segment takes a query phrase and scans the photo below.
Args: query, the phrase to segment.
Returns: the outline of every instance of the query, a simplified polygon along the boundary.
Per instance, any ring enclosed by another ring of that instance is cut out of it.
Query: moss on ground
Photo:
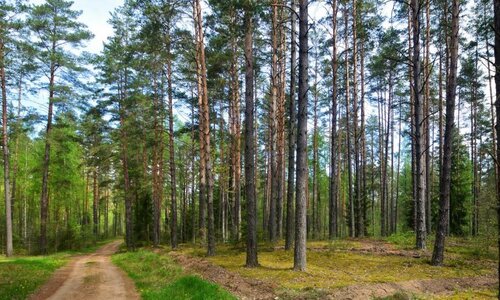
[[[361,283],[384,283],[423,279],[434,279],[468,277],[494,274],[495,268],[495,261],[482,258],[474,259],[471,255],[452,249],[443,267],[434,267],[429,264],[429,252],[421,253],[421,257],[415,258],[410,255],[385,255],[381,253],[366,253],[358,251],[351,251],[362,246],[360,242],[353,240],[339,240],[341,241],[325,242],[316,241],[308,243],[307,272],[292,272],[293,262],[293,251],[285,251],[279,243],[274,248],[264,243],[259,249],[259,259],[260,267],[252,269],[243,267],[245,260],[245,250],[239,245],[218,245],[216,257],[206,258],[213,263],[245,277],[254,278],[274,283],[278,283],[283,290],[332,289]],[[205,256],[205,249],[191,246],[182,246],[181,251],[187,254],[197,256]]]
[[[433,299],[446,300],[463,300],[467,299],[472,300],[498,299],[498,291],[495,289],[482,289],[480,290],[473,290],[457,291],[450,295],[436,297]]]

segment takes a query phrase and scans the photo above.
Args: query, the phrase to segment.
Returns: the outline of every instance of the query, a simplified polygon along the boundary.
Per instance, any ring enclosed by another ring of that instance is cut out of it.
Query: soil
[[[133,282],[123,271],[111,262],[110,256],[117,251],[122,241],[115,241],[102,247],[93,254],[75,257],[64,267],[58,270],[51,279],[31,296],[27,299],[36,300],[48,299],[52,300],[67,299],[75,300],[86,299],[101,300],[140,299]]]
[[[458,290],[475,289],[484,289],[494,287],[498,282],[496,276],[482,276],[478,277],[466,278],[447,279],[417,280],[389,283],[372,284],[354,285],[334,290],[328,295],[328,299],[337,299],[341,300],[354,299],[368,299],[388,297],[397,293],[410,294],[417,294],[440,295],[450,294]]]
[[[198,274],[204,279],[220,285],[240,299],[276,299],[276,295],[274,291],[278,286],[260,280],[243,277],[236,273],[227,270],[221,267],[215,265],[201,258],[188,256],[180,253],[172,252],[170,254],[176,261],[178,263],[183,266],[185,270]]]

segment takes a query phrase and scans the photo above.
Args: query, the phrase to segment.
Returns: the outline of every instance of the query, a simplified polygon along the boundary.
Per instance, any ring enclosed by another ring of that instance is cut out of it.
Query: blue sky
[[[94,39],[88,42],[85,50],[94,53],[99,53],[102,49],[102,44],[112,33],[112,28],[107,22],[110,16],[110,13],[117,7],[123,4],[123,0],[74,0],[73,8],[82,11],[82,15],[80,17],[80,21],[88,26],[90,31],[95,35]],[[44,2],[44,0],[30,0],[27,2],[34,4],[40,4]]]

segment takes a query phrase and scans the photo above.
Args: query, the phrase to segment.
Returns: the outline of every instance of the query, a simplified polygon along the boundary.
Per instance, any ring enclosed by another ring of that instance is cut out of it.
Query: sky
[[[107,22],[110,16],[110,14],[114,9],[123,4],[123,0],[74,0],[73,9],[82,11],[82,15],[80,16],[79,21],[87,25],[90,31],[95,35],[93,39],[86,44],[85,50],[94,53],[99,53],[103,47],[103,43],[107,38],[108,36],[112,35],[112,27]],[[29,0],[28,2],[32,4],[40,4],[46,1],[42,0]]]

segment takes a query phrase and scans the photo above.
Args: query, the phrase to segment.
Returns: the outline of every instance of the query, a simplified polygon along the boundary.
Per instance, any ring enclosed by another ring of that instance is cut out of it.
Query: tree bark
[[[258,267],[257,246],[257,209],[255,193],[255,160],[254,137],[254,81],[253,58],[253,14],[250,0],[247,0],[245,10],[245,62],[246,64],[245,73],[245,152],[244,156],[245,162],[245,199],[247,203],[247,233],[246,256],[246,267]]]
[[[5,44],[3,40],[0,43],[0,55],[1,63],[0,67],[2,102],[2,145],[3,151],[4,173],[4,189],[5,209],[6,231],[6,256],[9,257],[13,255],[13,247],[12,224],[12,201],[10,187],[10,156],[8,144],[8,120],[7,97],[6,83],[5,60]]]
[[[173,93],[172,70],[172,62],[170,57],[167,62],[167,73],[168,103],[169,125],[169,163],[171,203],[171,218],[170,222],[171,228],[171,236],[170,234],[171,242],[171,248],[176,249],[178,245],[177,232],[177,190],[175,157],[174,140],[173,108]],[[170,55],[170,41],[168,44],[168,52]],[[161,187],[163,187],[163,182],[160,182]],[[163,168],[162,164],[159,168]],[[163,150],[161,154],[163,157]]]
[[[42,189],[41,193],[40,216],[40,253],[45,254],[47,253],[47,232],[48,210],[48,183],[49,177],[50,155],[51,142],[50,139],[52,128],[53,106],[55,89],[55,75],[56,67],[55,62],[52,61],[50,65],[49,86],[49,105],[48,109],[46,130],[44,158],[42,170]],[[53,41],[52,48],[52,53],[55,53],[56,44]]]
[[[201,95],[200,118],[201,123],[203,123],[201,134],[201,142],[203,146],[204,153],[203,158],[205,161],[204,165],[205,169],[205,183],[206,187],[205,191],[206,195],[205,196],[207,204],[207,255],[211,256],[215,255],[215,237],[214,218],[213,195],[213,183],[214,179],[212,173],[211,151],[210,136],[210,116],[208,98],[207,76],[204,37],[202,14],[200,0],[195,0],[194,4],[195,8],[195,22],[197,37],[198,61],[198,70],[199,94]]]
[[[447,78],[446,95],[446,117],[444,138],[443,161],[440,177],[440,194],[439,217],[437,226],[435,244],[432,259],[432,265],[442,265],[444,258],[445,237],[447,229],[449,225],[447,216],[449,211],[451,183],[451,169],[452,139],[454,128],[454,117],[456,96],[457,80],[457,74],[459,38],[459,0],[453,0],[451,12],[451,30],[449,40],[449,69]]]
[[[496,152],[496,163],[497,177],[500,172],[500,105],[500,72],[497,71],[500,70],[500,0],[494,0],[494,26],[495,42],[494,46],[495,68],[496,72],[495,73],[496,97],[495,98],[496,120],[496,143],[497,147]],[[497,192],[500,191],[500,179],[498,176],[496,179],[497,197],[497,226],[498,234],[500,231],[500,193]],[[498,269],[498,276],[500,280],[500,259],[499,258]],[[500,234],[499,234],[498,241],[498,247],[500,250]],[[499,290],[500,288],[500,281],[499,282]],[[500,299],[500,294],[498,295],[499,299]]]
[[[331,111],[331,125],[330,168],[329,206],[329,239],[332,239],[338,236],[338,200],[337,196],[338,192],[338,186],[336,173],[337,169],[337,155],[338,151],[337,138],[337,71],[338,67],[337,56],[337,14],[338,10],[337,5],[337,0],[333,0],[332,3],[332,88]]]
[[[98,233],[99,219],[98,213],[99,205],[99,181],[98,177],[99,177],[98,167],[94,167],[93,170],[93,229],[94,239],[96,239],[97,240],[99,232]]]
[[[291,249],[293,241],[293,230],[294,210],[293,206],[294,202],[295,170],[296,138],[296,105],[295,101],[296,95],[296,27],[297,20],[296,13],[296,0],[291,0],[291,5],[292,11],[290,15],[291,36],[290,47],[291,51],[290,66],[290,80],[289,103],[289,117],[288,140],[288,156],[287,201],[287,211],[285,245],[285,250]]]
[[[414,133],[415,152],[416,198],[416,245],[417,249],[426,249],[425,197],[426,184],[425,179],[425,144],[424,111],[422,95],[421,69],[420,48],[421,14],[422,5],[419,0],[412,0],[410,5],[412,24],[413,56],[412,55],[414,107],[414,124],[415,128]]]
[[[307,191],[308,176],[307,167],[307,107],[308,99],[307,100],[308,85],[308,0],[299,0],[299,73],[298,96],[298,111],[297,166],[296,199],[295,239],[294,260],[294,271],[306,271],[306,241],[307,237],[306,232],[306,213]]]

